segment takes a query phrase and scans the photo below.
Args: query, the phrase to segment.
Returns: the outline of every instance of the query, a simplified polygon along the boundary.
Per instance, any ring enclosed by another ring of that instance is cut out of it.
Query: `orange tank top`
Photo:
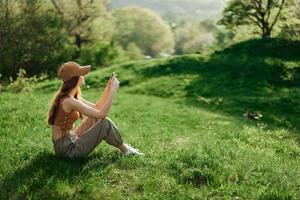
[[[63,132],[63,134],[69,130],[70,130],[73,128],[73,124],[79,117],[79,112],[77,111],[72,111],[68,113],[64,111],[63,107],[62,109],[62,104],[61,102],[67,97],[63,97],[60,101],[59,103],[59,107],[54,121],[54,125],[59,126]]]

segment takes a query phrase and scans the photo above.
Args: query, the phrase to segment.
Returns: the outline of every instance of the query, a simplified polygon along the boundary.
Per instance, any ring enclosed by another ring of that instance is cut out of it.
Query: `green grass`
[[[276,54],[277,48],[284,49],[283,42],[273,41],[266,56],[267,49],[256,48],[260,41],[250,41],[206,57],[190,55],[171,58],[129,63],[100,70],[96,70],[88,75],[83,90],[83,97],[95,102],[112,71],[117,71],[121,85],[115,98],[109,116],[118,127],[125,141],[140,149],[147,155],[143,158],[137,157],[123,157],[118,154],[118,150],[104,142],[86,159],[71,161],[55,158],[51,138],[51,129],[46,126],[46,115],[52,98],[60,84],[60,80],[48,80],[37,84],[34,91],[17,94],[6,92],[0,93],[0,199],[299,199],[300,191],[299,105],[298,68],[299,58],[296,52]],[[242,117],[245,108],[261,110],[265,117],[260,121],[251,121]],[[295,73],[292,78],[286,79],[281,75],[288,66],[292,67],[290,73]],[[294,48],[294,43],[288,44],[290,50]],[[247,59],[239,55],[248,54]],[[242,47],[249,48],[246,52]]]
[[[120,129],[125,141],[143,150],[146,154],[146,158],[128,157],[119,157],[116,149],[103,142],[87,159],[73,162],[58,159],[53,156],[53,149],[51,141],[51,132],[44,122],[47,109],[45,103],[52,97],[53,93],[44,94],[39,92],[18,94],[5,93],[0,96],[0,101],[4,102],[1,107],[1,140],[0,145],[1,164],[0,168],[1,176],[1,199],[13,198],[52,199],[74,198],[99,199],[118,199],[124,197],[132,199],[201,199],[205,197],[212,199],[230,199],[235,196],[244,199],[295,199],[299,196],[300,174],[299,143],[289,136],[289,132],[285,129],[265,130],[261,127],[254,127],[252,122],[243,119],[239,120],[226,116],[179,104],[173,101],[144,95],[127,94],[120,89],[109,115]],[[99,92],[92,90],[82,92],[85,98],[95,101]]]
[[[147,61],[127,63],[120,66],[118,65],[90,74],[86,83],[92,87],[98,87],[99,81],[103,84],[114,70],[118,73],[121,81],[121,86],[127,92],[134,94],[142,94],[153,95],[166,98],[175,98],[179,101],[186,104],[239,118],[247,111],[261,111],[264,116],[262,122],[271,127],[284,127],[299,133],[300,127],[300,104],[298,100],[300,97],[300,42],[293,42],[276,39],[265,42],[258,40],[246,41],[219,52],[215,52],[211,56],[189,55],[173,57],[170,59],[158,59]]]

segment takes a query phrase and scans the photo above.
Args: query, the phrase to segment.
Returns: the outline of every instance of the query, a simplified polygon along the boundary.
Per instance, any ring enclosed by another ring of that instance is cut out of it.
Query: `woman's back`
[[[56,140],[61,137],[65,134],[71,132],[71,130],[73,127],[74,123],[79,117],[79,113],[78,111],[74,111],[66,112],[63,107],[63,105],[64,99],[69,98],[73,98],[69,96],[66,96],[60,99],[58,109],[56,114],[52,131],[52,136],[53,140]]]

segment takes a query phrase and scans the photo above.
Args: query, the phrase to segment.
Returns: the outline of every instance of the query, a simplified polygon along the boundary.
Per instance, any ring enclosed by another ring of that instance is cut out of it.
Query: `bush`
[[[25,77],[26,75],[26,70],[22,68],[20,68],[18,74],[17,72],[17,76],[16,80],[13,81],[12,77],[10,77],[10,81],[9,85],[5,88],[5,87],[2,89],[9,91],[18,93],[17,92],[31,91],[34,87],[34,84],[39,81],[46,79],[48,76],[45,74],[43,74],[39,77],[38,78],[35,74],[33,77]]]
[[[122,47],[112,40],[109,44],[100,43],[90,44],[86,45],[82,48],[80,57],[75,60],[79,63],[81,63],[92,64],[98,66],[108,66],[112,64],[117,64],[131,59],[126,55],[126,53]]]
[[[15,78],[19,68],[22,67],[26,68],[28,74],[32,75],[40,73],[55,73],[59,64],[70,59],[73,49],[67,33],[64,31],[63,24],[59,17],[52,11],[46,3],[38,0],[26,1],[15,1],[10,0],[6,1],[0,1],[0,53],[0,72],[7,81],[10,76]]]
[[[129,43],[127,46],[126,50],[126,54],[130,59],[135,60],[139,60],[144,58],[143,52],[141,50],[135,43]]]

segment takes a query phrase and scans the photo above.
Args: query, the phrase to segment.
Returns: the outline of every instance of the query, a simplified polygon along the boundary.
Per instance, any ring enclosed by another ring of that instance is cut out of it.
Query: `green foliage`
[[[137,46],[135,43],[130,43],[127,45],[127,49],[126,47],[125,51],[128,57],[132,60],[140,60],[144,58],[144,56],[142,50],[138,47]]]
[[[74,53],[72,55],[72,59],[77,59],[81,53],[81,49],[84,44],[90,44],[95,42],[94,37],[95,39],[95,32],[99,32],[99,26],[96,25],[97,22],[101,21],[107,14],[106,10],[108,5],[110,4],[111,0],[97,0],[91,1],[83,0],[85,1],[62,0],[51,0],[53,6],[60,17],[61,21],[64,25],[65,29],[69,36],[73,38],[74,43],[73,43],[76,48]]]
[[[15,77],[19,67],[24,67],[30,75],[37,74],[43,72],[53,72],[57,70],[55,66],[64,61],[70,59],[70,57],[72,50],[68,45],[68,38],[66,32],[63,31],[62,24],[56,15],[47,7],[45,3],[38,0],[24,1],[21,2],[8,0],[8,1],[0,1],[0,38],[2,38],[0,42],[0,72],[6,80],[10,76]]]
[[[20,68],[18,74],[17,72],[17,76],[16,80],[13,80],[11,76],[10,78],[10,82],[7,86],[7,87],[2,90],[18,93],[28,91],[32,91],[36,83],[49,77],[45,74],[42,74],[42,75],[38,77],[35,75],[31,77],[26,77],[26,70],[22,68]]]
[[[101,66],[102,67],[107,67],[113,64],[117,64],[128,61],[133,60],[139,60],[144,58],[142,51],[133,43],[129,44],[126,49],[123,49],[119,44],[118,46],[117,42],[112,41],[108,44],[98,44],[100,43],[85,45],[83,48],[81,52],[81,56],[75,60],[80,63],[92,63],[97,67]]]
[[[271,37],[274,28],[281,16],[284,9],[291,5],[291,0],[271,0],[255,1],[247,0],[243,1],[237,0],[230,0],[227,5],[223,12],[223,18],[218,23],[224,25],[229,28],[234,28],[238,26],[244,25],[248,25],[257,27],[261,32],[261,37],[265,39]]]
[[[217,29],[219,30],[215,32],[214,37],[215,35],[214,47],[221,48],[219,49],[224,49],[224,48],[233,44],[234,42],[234,38],[236,34],[233,31],[221,29]]]
[[[286,9],[281,18],[283,18],[282,22],[280,25],[281,29],[279,35],[277,36],[281,37],[295,40],[299,40],[300,38],[300,5],[299,3],[292,6],[288,8],[290,9]]]
[[[116,41],[114,37],[115,31],[114,18],[111,14],[107,14],[105,18],[99,18],[94,21],[91,35],[89,35],[90,41],[82,46],[79,58],[76,59],[77,62],[82,63],[93,63],[97,67],[106,67],[110,65],[124,62],[130,60],[136,60],[144,58],[142,51],[133,43],[128,43],[125,49],[121,46]],[[105,25],[105,29],[101,28]]]
[[[134,43],[145,55],[157,56],[161,53],[173,53],[174,41],[172,33],[169,26],[165,23],[159,15],[148,9],[140,7],[133,6],[129,6],[113,10],[113,16],[115,17],[116,29],[116,39],[121,45],[125,50],[130,43]]]
[[[212,32],[212,33],[217,31],[218,30],[215,24],[215,21],[208,19],[206,19],[200,22],[200,25],[206,29],[206,31],[211,32]]]
[[[214,26],[214,24],[210,22],[206,21],[205,21],[201,23],[197,22],[190,22],[182,24],[177,26],[174,31],[175,44],[175,53],[178,54],[182,54],[195,53],[198,51],[202,51],[208,47],[212,42],[213,40],[212,33],[211,33]]]

